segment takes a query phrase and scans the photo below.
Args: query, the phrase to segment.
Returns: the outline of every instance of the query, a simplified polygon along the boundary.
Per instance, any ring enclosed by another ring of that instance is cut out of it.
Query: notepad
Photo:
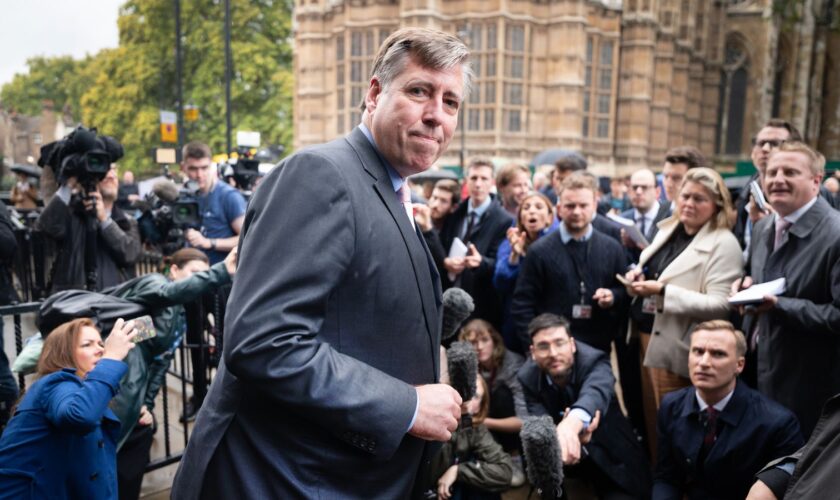
[[[786,279],[783,277],[775,280],[759,284],[755,284],[748,288],[737,293],[729,299],[729,303],[733,305],[742,305],[759,304],[764,302],[764,297],[769,295],[776,296],[783,294],[786,290]]]
[[[465,257],[468,252],[468,248],[466,244],[459,238],[455,237],[450,248],[448,257],[453,258],[458,258]],[[449,280],[453,282],[456,278],[458,276],[452,273],[448,273]]]
[[[637,246],[642,249],[648,246],[649,242],[636,225],[634,221],[614,214],[607,214],[608,218],[622,226],[626,233]]]

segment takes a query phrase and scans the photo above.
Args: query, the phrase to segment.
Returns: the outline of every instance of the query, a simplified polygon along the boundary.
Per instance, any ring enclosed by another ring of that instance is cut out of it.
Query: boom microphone
[[[442,296],[443,310],[443,316],[441,334],[441,342],[445,343],[456,334],[461,323],[468,318],[474,309],[474,302],[471,296],[461,288],[450,288],[445,291]]]
[[[161,200],[166,203],[173,203],[179,198],[180,191],[176,184],[170,181],[159,181],[154,184],[152,190],[155,195]]]
[[[527,474],[529,481],[539,492],[542,500],[554,500],[562,497],[563,471],[561,454],[554,423],[550,416],[544,416],[524,418],[520,436],[527,465]]]

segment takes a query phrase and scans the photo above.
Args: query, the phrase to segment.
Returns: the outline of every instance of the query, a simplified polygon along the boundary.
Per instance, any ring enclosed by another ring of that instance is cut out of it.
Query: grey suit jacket
[[[347,137],[295,153],[266,177],[249,204],[241,236],[239,263],[228,307],[223,360],[198,419],[173,487],[173,498],[407,498],[410,494],[426,443],[406,434],[417,404],[414,385],[436,382],[438,374],[440,335],[440,281],[420,233],[414,230],[399,201],[382,160],[358,128]]]
[[[840,281],[840,215],[821,198],[789,229],[787,238],[776,252],[772,252],[775,230],[773,217],[766,217],[756,224],[750,250],[750,272],[756,284],[785,276],[788,290],[779,298],[777,306],[771,311],[759,316],[758,371],[758,385],[761,392],[792,410],[798,416],[805,438],[810,435],[817,421],[823,404],[840,390]],[[744,323],[745,332],[752,332],[752,321]]]

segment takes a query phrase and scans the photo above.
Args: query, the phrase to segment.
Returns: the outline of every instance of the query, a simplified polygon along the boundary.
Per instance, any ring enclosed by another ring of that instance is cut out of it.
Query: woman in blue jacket
[[[38,365],[39,378],[24,396],[0,439],[0,499],[78,499],[117,499],[116,460],[116,438],[121,424],[107,406],[118,390],[119,382],[127,368],[122,361],[134,345],[132,339],[136,334],[133,321],[118,320],[104,343],[92,320],[84,317],[58,326],[46,339]]]

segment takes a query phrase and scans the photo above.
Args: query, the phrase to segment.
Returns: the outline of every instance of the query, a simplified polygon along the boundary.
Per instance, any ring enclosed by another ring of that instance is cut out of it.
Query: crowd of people
[[[208,393],[205,350],[193,350],[193,398],[181,419],[199,417],[173,487],[173,498],[350,497],[491,499],[525,484],[528,465],[520,435],[525,419],[547,415],[554,421],[568,498],[705,498],[800,498],[838,486],[829,470],[840,453],[830,442],[837,422],[840,368],[840,215],[822,155],[804,143],[791,123],[773,118],[756,133],[751,156],[756,172],[736,199],[700,151],[687,145],[667,151],[660,175],[646,167],[602,185],[578,153],[560,157],[548,174],[516,163],[498,167],[487,158],[473,158],[463,171],[463,185],[448,178],[410,192],[411,175],[429,168],[449,143],[469,81],[468,50],[456,37],[431,30],[408,28],[391,34],[377,55],[360,125],[346,138],[294,154],[268,175],[247,205],[240,193],[219,179],[206,144],[186,144],[180,169],[195,184],[202,226],[184,231],[188,247],[172,254],[167,271],[135,278],[132,269],[142,246],[136,220],[128,214],[140,197],[130,186],[120,191],[115,167],[92,187],[64,177],[36,224],[60,248],[52,290],[119,287],[114,294],[149,310],[158,336],[135,345],[135,322],[118,320],[104,342],[94,322],[78,318],[43,334],[43,346],[29,367],[41,376],[20,400],[4,355],[0,364],[0,497],[137,498],[153,435],[151,413],[173,351],[197,318],[183,305],[199,300],[226,325],[223,360]],[[439,356],[441,289],[458,288],[470,295],[475,306],[457,336],[475,348],[478,375],[474,397],[466,401],[449,385]],[[15,249],[4,207],[0,206],[1,259]],[[0,295],[12,286],[5,273],[0,275]]]

